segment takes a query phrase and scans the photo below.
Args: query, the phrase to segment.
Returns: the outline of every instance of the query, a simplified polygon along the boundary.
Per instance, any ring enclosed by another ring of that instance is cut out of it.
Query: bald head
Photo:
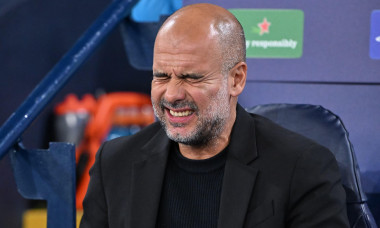
[[[171,42],[175,46],[180,46],[182,42],[205,42],[205,40],[209,40],[214,41],[216,51],[213,57],[221,60],[221,70],[223,74],[227,74],[229,70],[239,62],[245,62],[246,53],[244,32],[241,25],[234,15],[224,8],[215,5],[204,3],[186,6],[177,11],[166,20],[160,29],[157,36],[156,41],[163,37],[172,37],[176,39],[166,40],[164,42]]]

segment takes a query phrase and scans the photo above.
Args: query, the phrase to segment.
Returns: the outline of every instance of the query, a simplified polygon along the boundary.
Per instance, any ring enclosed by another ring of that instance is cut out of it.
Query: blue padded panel
[[[153,63],[153,51],[155,38],[158,31],[162,24],[168,16],[162,16],[158,22],[144,23],[135,22],[129,18],[125,19],[120,26],[124,44],[129,62],[134,67],[141,70],[151,70]]]
[[[13,170],[19,193],[24,197],[30,199],[38,199],[47,201],[48,220],[47,225],[48,228],[74,228],[76,224],[75,195],[75,149],[74,145],[66,143],[50,143],[50,148],[47,150],[26,150],[20,147],[10,152]]]

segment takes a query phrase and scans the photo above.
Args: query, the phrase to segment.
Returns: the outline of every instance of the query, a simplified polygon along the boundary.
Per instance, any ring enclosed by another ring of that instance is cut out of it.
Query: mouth
[[[194,102],[188,101],[175,102],[171,103],[163,99],[160,102],[160,107],[165,114],[167,121],[173,126],[184,126],[188,124],[193,121],[197,114],[198,109]]]
[[[183,124],[188,124],[194,117],[195,112],[191,109],[170,109],[166,107],[165,109],[168,120],[172,125],[180,124],[183,126]],[[179,126],[181,125],[177,125]]]
[[[174,117],[186,117],[191,115],[195,112],[191,110],[177,111],[176,111],[169,109],[169,113]]]

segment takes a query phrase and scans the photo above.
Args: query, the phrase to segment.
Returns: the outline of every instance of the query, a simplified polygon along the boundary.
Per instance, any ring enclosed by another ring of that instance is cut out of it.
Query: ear
[[[229,75],[229,79],[231,80],[230,85],[230,94],[231,96],[236,97],[242,92],[244,88],[246,83],[247,69],[247,64],[244,62],[239,62],[230,70]]]

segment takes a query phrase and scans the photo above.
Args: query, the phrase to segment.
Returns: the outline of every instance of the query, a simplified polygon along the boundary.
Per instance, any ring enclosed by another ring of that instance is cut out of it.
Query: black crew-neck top
[[[228,147],[216,155],[210,158],[202,160],[193,160],[183,157],[178,148],[178,144],[173,143],[169,157],[164,180],[160,202],[156,226],[158,228],[216,228],[218,219],[221,192],[227,151]]]

